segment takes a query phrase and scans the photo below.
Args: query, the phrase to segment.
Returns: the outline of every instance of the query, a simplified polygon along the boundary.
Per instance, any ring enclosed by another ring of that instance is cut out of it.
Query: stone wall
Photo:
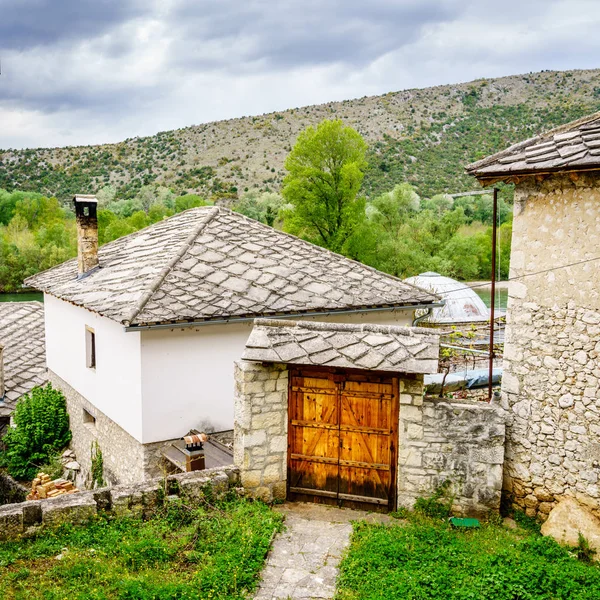
[[[398,505],[411,508],[417,498],[429,496],[446,481],[450,482],[451,493],[454,497],[453,512],[460,515],[480,517],[500,509],[505,435],[505,412],[495,405],[482,402],[464,403],[452,403],[436,398],[423,397],[419,392],[420,382],[405,382],[401,396],[399,436]]]
[[[0,505],[11,503],[24,501],[27,495],[29,490],[20,484],[7,474],[0,472]]]
[[[10,504],[0,507],[0,540],[17,539],[34,535],[42,528],[67,523],[83,525],[100,511],[109,511],[116,516],[139,516],[143,518],[150,518],[162,504],[166,495],[177,495],[191,502],[201,500],[204,496],[219,497],[239,485],[239,470],[232,466],[221,468],[174,475],[163,478],[156,478],[136,485],[120,486],[70,494],[51,499]]]
[[[86,487],[90,482],[92,442],[97,442],[102,454],[104,465],[104,480],[111,485],[128,484],[146,480],[163,475],[161,448],[172,440],[148,444],[142,444],[130,435],[121,427],[94,406],[62,379],[50,370],[48,370],[49,380],[55,388],[60,389],[66,397],[67,407],[70,419],[70,426],[73,436],[71,444],[81,468],[75,482],[78,487]],[[95,418],[95,423],[87,422],[84,410]]]
[[[266,501],[286,498],[287,470],[288,387],[288,371],[286,365],[256,363],[241,361],[235,363],[234,464],[240,468],[242,485],[255,496]]]
[[[430,496],[444,480],[450,479],[455,496],[456,513],[480,516],[499,509],[502,483],[502,467],[504,448],[504,415],[502,410],[486,403],[465,404],[451,404],[423,398],[423,376],[401,374],[400,379],[400,394],[398,460],[398,505],[411,507],[419,496]],[[288,373],[285,364],[241,362],[235,364],[235,421],[234,462],[240,469],[242,483],[250,495],[269,501],[286,498],[287,470]]]
[[[557,500],[564,496],[573,496],[600,517],[600,267],[598,262],[591,261],[579,265],[526,277],[510,283],[504,360],[503,399],[510,412],[507,435],[504,487],[508,498],[516,508],[525,510],[528,515],[545,518]],[[511,266],[511,278],[597,257],[600,246],[600,175],[571,174],[550,177],[541,182],[531,179],[516,187]]]

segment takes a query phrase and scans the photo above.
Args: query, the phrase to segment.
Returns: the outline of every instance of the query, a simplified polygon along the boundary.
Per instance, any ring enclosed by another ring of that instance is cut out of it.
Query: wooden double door
[[[288,498],[383,511],[394,510],[396,497],[397,432],[398,420],[398,379],[389,375],[347,370],[306,367],[290,369],[289,390],[288,464]]]

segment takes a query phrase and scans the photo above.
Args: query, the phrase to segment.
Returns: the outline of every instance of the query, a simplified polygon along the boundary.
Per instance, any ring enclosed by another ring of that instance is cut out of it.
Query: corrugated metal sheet
[[[466,284],[433,272],[428,272],[406,279],[405,281],[422,289],[437,294],[445,300],[445,306],[432,309],[432,314],[424,322],[446,324],[469,323],[476,323],[488,321],[490,317],[490,312],[481,298],[470,288]]]

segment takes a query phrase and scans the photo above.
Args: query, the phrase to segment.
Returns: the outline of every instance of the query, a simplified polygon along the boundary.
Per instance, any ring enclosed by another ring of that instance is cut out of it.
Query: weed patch
[[[131,599],[140,600],[243,599],[254,589],[273,533],[281,528],[281,517],[261,503],[242,500],[219,502],[210,507],[192,508],[177,504],[166,507],[163,513],[148,521],[98,517],[86,527],[63,526],[57,530],[45,532],[35,539],[0,543],[0,598],[8,600],[62,599],[85,600]]]
[[[543,537],[528,530],[510,531],[494,525],[485,525],[479,530],[455,531],[443,522],[422,518],[409,524],[388,526],[356,524],[350,548],[341,565],[337,600],[387,600],[394,598],[405,600],[592,600],[600,597],[600,567],[577,560],[577,554],[562,547],[550,538]]]

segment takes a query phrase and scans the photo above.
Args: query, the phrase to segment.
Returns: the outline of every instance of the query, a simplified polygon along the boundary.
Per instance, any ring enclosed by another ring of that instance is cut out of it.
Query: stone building
[[[104,456],[105,479],[112,483],[129,483],[162,474],[159,467],[164,446],[193,430],[218,431],[233,429],[233,363],[241,356],[255,317],[319,319],[356,323],[411,324],[415,310],[439,303],[438,297],[373,269],[269,227],[222,207],[194,208],[98,248],[97,239],[96,199],[84,196],[75,199],[78,234],[78,257],[28,279],[26,284],[44,292],[47,364],[50,381],[66,394],[73,435],[73,445],[84,478],[91,468],[91,445],[97,443]]]
[[[34,387],[44,385],[47,381],[44,338],[44,313],[43,304],[39,302],[0,302],[0,438],[10,421],[10,417],[20,397],[31,391]]]
[[[511,420],[508,426],[504,486],[507,497],[531,516],[546,517],[556,501],[565,496],[574,497],[600,516],[600,243],[600,112],[518,144],[469,166],[466,170],[486,186],[501,181],[515,184],[514,217],[507,324],[504,357],[503,397],[510,412]]]
[[[423,396],[424,374],[436,371],[439,352],[439,334],[432,329],[362,324],[281,321],[257,319],[241,361],[236,362],[235,429],[234,458],[247,493],[265,500],[280,499],[310,500],[372,510],[394,510],[399,506],[412,507],[418,497],[428,496],[446,482],[450,483],[455,513],[480,517],[500,508],[505,434],[504,412],[493,404],[478,402],[451,402]]]

